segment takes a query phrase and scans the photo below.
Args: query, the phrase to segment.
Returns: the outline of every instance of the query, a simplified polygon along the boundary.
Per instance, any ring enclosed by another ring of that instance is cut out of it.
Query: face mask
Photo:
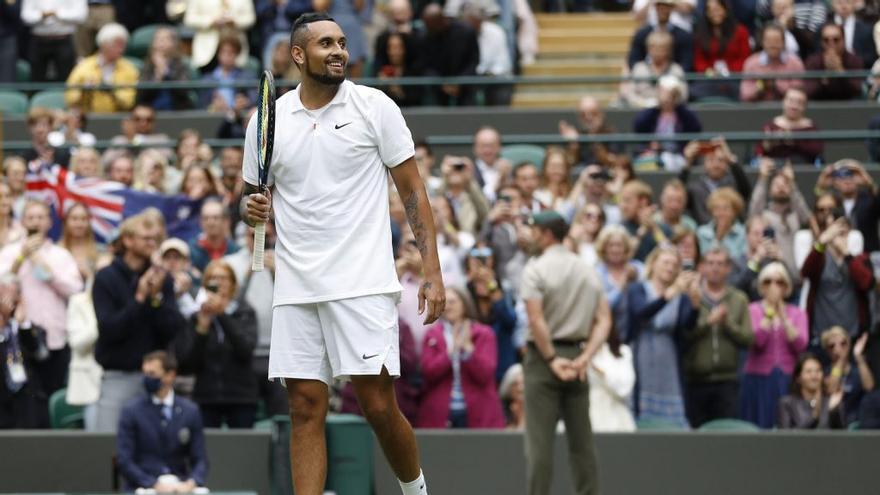
[[[149,395],[153,395],[157,393],[160,389],[162,384],[160,378],[152,377],[145,375],[143,377],[143,384],[144,388]]]

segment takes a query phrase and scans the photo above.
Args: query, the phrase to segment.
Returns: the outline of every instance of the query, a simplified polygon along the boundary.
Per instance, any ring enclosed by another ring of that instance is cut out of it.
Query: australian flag
[[[52,206],[53,216],[53,227],[49,234],[54,239],[59,239],[61,232],[63,214],[75,203],[81,203],[88,207],[91,214],[91,223],[97,242],[104,244],[115,237],[118,226],[124,219],[137,214],[149,207],[157,208],[165,218],[168,237],[177,237],[188,241],[198,236],[200,229],[198,220],[201,202],[182,195],[171,196],[132,190],[122,183],[94,177],[81,178],[57,164],[49,166],[33,162],[29,165],[26,180],[27,195],[44,201]]]

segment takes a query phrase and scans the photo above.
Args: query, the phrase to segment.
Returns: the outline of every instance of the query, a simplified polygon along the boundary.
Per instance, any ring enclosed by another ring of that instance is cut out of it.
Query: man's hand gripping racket
[[[267,186],[268,174],[273,152],[275,119],[275,94],[274,79],[270,71],[266,70],[262,74],[259,85],[257,108],[257,140],[259,148],[258,159],[260,197],[252,197],[247,206],[249,215],[259,219],[255,226],[252,265],[252,271],[262,271],[264,267],[264,258],[266,223],[268,220],[271,207],[271,195]]]

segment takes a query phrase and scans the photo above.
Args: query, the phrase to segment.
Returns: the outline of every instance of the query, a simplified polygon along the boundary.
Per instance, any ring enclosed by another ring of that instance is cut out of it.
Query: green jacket
[[[684,369],[687,381],[701,383],[736,380],[739,357],[739,351],[750,346],[754,338],[748,306],[749,302],[744,292],[728,286],[721,301],[727,308],[727,315],[723,324],[711,325],[707,322],[711,309],[705,301],[700,306],[698,319],[695,326],[684,331],[685,340]]]

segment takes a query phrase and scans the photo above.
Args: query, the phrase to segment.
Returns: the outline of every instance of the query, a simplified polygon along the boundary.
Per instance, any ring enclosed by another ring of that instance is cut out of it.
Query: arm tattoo
[[[416,240],[417,246],[423,260],[427,258],[427,227],[423,220],[419,211],[419,192],[414,189],[404,201],[404,207],[406,212],[407,218]]]
[[[246,203],[249,196],[256,193],[260,192],[259,187],[251,184],[247,182],[244,182],[244,186],[242,190],[241,197],[239,203],[239,212],[240,216],[245,223],[252,227],[256,226],[248,219],[247,210]]]

